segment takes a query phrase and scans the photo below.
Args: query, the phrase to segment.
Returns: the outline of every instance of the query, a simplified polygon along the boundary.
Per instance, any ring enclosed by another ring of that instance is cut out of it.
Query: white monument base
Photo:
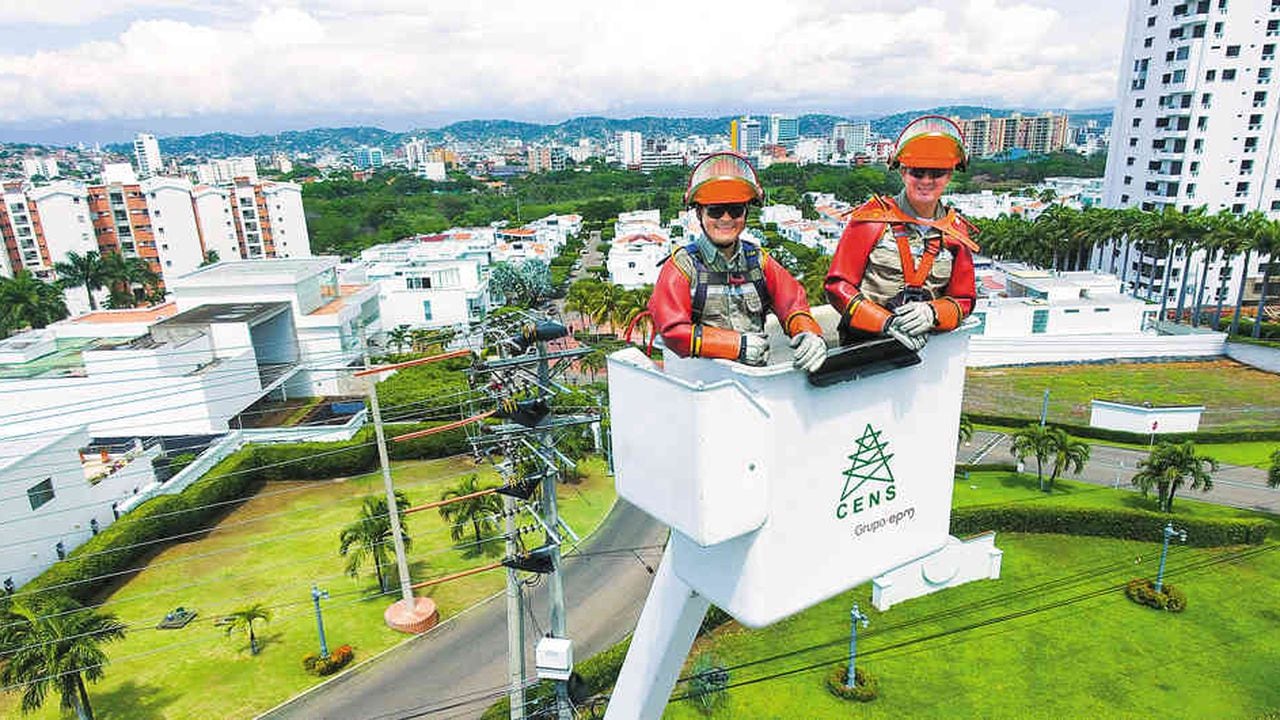
[[[873,579],[872,605],[878,610],[883,611],[903,601],[982,579],[999,579],[1003,552],[995,546],[995,532],[988,532],[965,540],[950,537],[948,543],[940,550],[896,568]]]

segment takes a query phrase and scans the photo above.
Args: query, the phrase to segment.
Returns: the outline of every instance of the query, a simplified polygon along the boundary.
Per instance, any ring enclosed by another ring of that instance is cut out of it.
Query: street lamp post
[[[1162,592],[1163,584],[1163,576],[1165,568],[1170,539],[1175,536],[1180,536],[1181,541],[1185,543],[1187,535],[1185,530],[1175,530],[1171,523],[1167,523],[1162,532],[1163,538],[1163,543],[1161,556],[1159,564],[1158,573],[1154,588],[1156,592]]]
[[[326,642],[320,600],[323,599],[328,599],[329,595],[327,591],[321,590],[313,584],[311,592],[317,624],[320,647],[320,654],[321,658],[327,658],[329,655]]]
[[[852,607],[850,615],[851,619],[851,633],[848,668],[846,680],[846,686],[851,688],[855,686],[856,680],[855,667],[857,640],[857,631],[859,623],[865,628],[869,622],[869,618],[859,610],[859,605],[855,602]]]

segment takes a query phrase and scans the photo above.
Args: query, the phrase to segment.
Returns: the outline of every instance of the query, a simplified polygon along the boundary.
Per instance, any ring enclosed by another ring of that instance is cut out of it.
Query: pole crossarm
[[[498,562],[487,565],[416,583],[411,586],[414,590],[447,582],[476,574],[503,567],[503,562]]]
[[[391,364],[375,366],[353,373],[354,377],[362,377],[404,368],[427,364],[444,360],[471,356],[472,352],[468,349],[461,349],[423,358]]]
[[[475,368],[476,372],[492,371],[525,366],[536,366],[545,359],[549,361],[558,359],[582,357],[592,353],[594,349],[586,347],[581,347],[548,353],[544,356],[533,354],[522,355],[513,357],[484,361]]]
[[[493,415],[495,411],[489,411],[461,420],[435,427],[409,433],[393,437],[393,441],[400,442],[427,436],[459,428],[482,421]]]
[[[402,512],[408,514],[432,509],[463,501],[496,493],[500,488],[490,488],[481,491],[447,499],[432,502],[408,508]]]

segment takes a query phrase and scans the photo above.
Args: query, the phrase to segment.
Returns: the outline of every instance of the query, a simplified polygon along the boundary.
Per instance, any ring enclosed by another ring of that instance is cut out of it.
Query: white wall
[[[279,182],[263,184],[263,192],[268,211],[272,234],[277,257],[312,257],[310,242],[302,201],[301,187],[295,183]]]
[[[35,205],[39,213],[46,246],[52,261],[56,263],[65,260],[67,253],[73,251],[82,255],[98,248],[89,214],[86,189],[83,184],[70,181],[62,181],[28,191],[28,196]]]
[[[995,532],[990,532],[965,540],[950,537],[947,545],[940,550],[873,579],[872,605],[883,612],[898,603],[977,580],[998,579],[1001,573],[1003,552],[995,546]]]
[[[1181,358],[1219,357],[1225,353],[1225,335],[1220,333],[1168,336],[1135,333],[1128,335],[1039,335],[1023,337],[998,337],[976,336],[971,337],[967,365],[971,367],[1078,362],[1092,362],[1121,359]]]
[[[669,255],[668,245],[648,241],[620,242],[615,241],[612,245],[607,261],[610,282],[629,289],[655,284],[660,269],[658,263]]]
[[[1095,399],[1091,401],[1090,427],[1094,427],[1143,434],[1159,434],[1197,431],[1204,406],[1170,407],[1146,407],[1129,405]]]
[[[31,454],[27,460],[16,463],[0,471],[0,521],[4,526],[5,541],[0,547],[0,581],[9,577],[19,586],[33,578],[57,561],[56,544],[61,541],[67,554],[92,536],[90,519],[96,519],[100,530],[104,529],[114,521],[111,503],[124,500],[154,481],[151,460],[157,452],[146,452],[134,458],[123,467],[92,485],[85,477],[77,450],[90,442],[84,427],[64,434]],[[26,490],[46,478],[52,479],[54,498],[33,511]]]

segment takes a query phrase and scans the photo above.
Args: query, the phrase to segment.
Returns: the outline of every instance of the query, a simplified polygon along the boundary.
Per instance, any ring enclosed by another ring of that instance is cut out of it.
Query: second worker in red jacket
[[[840,340],[842,345],[889,334],[914,351],[923,348],[930,332],[953,330],[972,311],[976,295],[972,254],[979,249],[971,238],[977,230],[954,210],[941,205],[940,198],[954,170],[964,170],[966,162],[963,139],[954,122],[939,116],[925,116],[912,121],[899,136],[890,166],[901,172],[905,189],[894,198],[876,197],[854,210],[836,250],[824,285],[829,301],[841,315]]]
[[[769,342],[763,330],[767,312],[773,311],[792,342],[795,366],[811,372],[819,367],[827,355],[820,327],[812,317],[803,287],[780,265],[756,245],[741,239],[750,203],[759,203],[764,194],[753,169],[744,157],[728,152],[710,155],[693,168],[684,201],[694,209],[703,233],[673,252],[659,274],[648,308],[667,348],[684,357],[724,358],[756,366],[768,364]]]

